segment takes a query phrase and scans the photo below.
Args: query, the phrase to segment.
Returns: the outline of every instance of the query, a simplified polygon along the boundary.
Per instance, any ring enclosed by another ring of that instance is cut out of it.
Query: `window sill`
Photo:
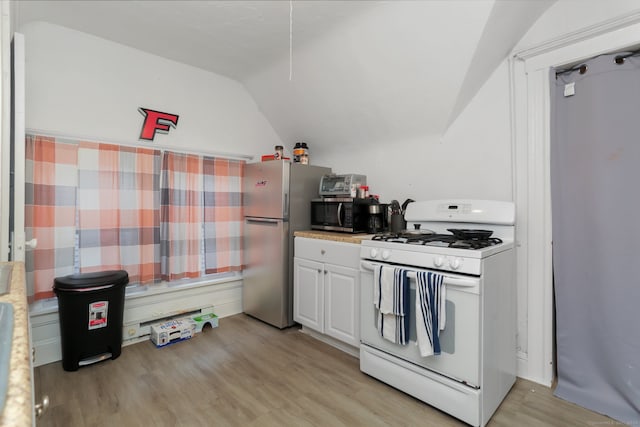
[[[181,291],[187,289],[196,288],[215,284],[219,284],[242,280],[242,274],[235,272],[233,273],[225,273],[209,277],[203,277],[195,279],[185,279],[173,282],[161,282],[155,285],[127,286],[125,293],[125,300],[131,300],[143,297]],[[37,301],[29,305],[29,312],[30,316],[41,315],[58,312],[58,302],[57,297]]]

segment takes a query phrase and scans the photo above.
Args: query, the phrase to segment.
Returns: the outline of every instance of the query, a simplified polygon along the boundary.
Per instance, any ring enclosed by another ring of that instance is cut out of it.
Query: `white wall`
[[[276,63],[245,80],[245,85],[272,122],[289,150],[298,139],[309,143],[311,163],[331,167],[336,173],[366,173],[371,193],[381,195],[381,201],[459,196],[511,200],[510,143],[508,121],[496,117],[509,111],[498,105],[508,105],[508,79],[505,67],[498,71],[484,91],[479,105],[464,114],[463,125],[453,124],[447,131],[446,126],[494,1],[465,2],[450,1],[446,2],[393,2],[383,3],[363,14],[354,17],[293,54],[293,79],[289,81],[289,60]],[[453,156],[457,162],[448,164],[442,160]],[[293,108],[296,120],[290,120]]]
[[[273,152],[273,146],[282,143],[271,126],[258,110],[254,101],[239,82],[206,71],[172,61],[83,33],[42,22],[26,24],[17,30],[26,36],[26,128],[52,132],[56,134],[127,143],[137,143],[144,118],[137,110],[140,106],[179,115],[178,125],[167,134],[157,134],[154,143],[162,145],[197,150],[252,155]],[[152,146],[154,142],[140,142]]]
[[[320,152],[312,161],[332,166],[338,172],[366,173],[371,193],[379,194],[383,203],[395,199],[401,202],[408,197],[417,200],[445,198],[464,198],[512,200],[511,149],[509,114],[509,84],[507,64],[503,62],[444,135],[425,135],[419,138],[394,140],[372,143],[362,141],[344,145],[340,151]]]
[[[311,163],[337,167],[339,172],[369,172],[381,165],[369,165],[360,161],[361,154],[372,147],[374,154],[379,146],[401,151],[394,144],[408,145],[415,140],[427,141],[426,145],[433,145],[428,135],[439,135],[444,132],[468,68],[495,0],[467,1],[421,1],[380,2],[367,11],[342,22],[319,37],[299,48],[296,44],[296,28],[294,11],[293,43],[294,49],[291,62],[285,57],[246,79],[245,85],[276,129],[288,150],[299,140],[309,142]],[[355,163],[346,168],[332,162],[341,155]],[[387,169],[388,176],[397,178],[396,168]],[[402,197],[386,190],[387,197]],[[289,65],[293,70],[289,81]],[[373,188],[379,194],[381,188]]]

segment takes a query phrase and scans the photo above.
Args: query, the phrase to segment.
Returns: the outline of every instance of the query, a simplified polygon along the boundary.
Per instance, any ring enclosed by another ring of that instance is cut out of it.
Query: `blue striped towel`
[[[374,306],[378,309],[377,322],[378,331],[382,337],[396,344],[406,345],[409,339],[409,281],[406,270],[398,268],[384,266],[380,265],[374,269]]]
[[[444,276],[435,273],[427,272],[417,272],[417,278],[416,315],[416,329],[417,341],[420,353],[422,357],[434,355],[439,355],[441,351],[440,346],[439,334],[441,330],[444,330],[446,321],[445,307],[446,297],[446,289],[443,283]]]

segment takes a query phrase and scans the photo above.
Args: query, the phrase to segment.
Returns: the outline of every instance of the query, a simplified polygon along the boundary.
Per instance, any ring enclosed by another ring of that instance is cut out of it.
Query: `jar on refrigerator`
[[[283,158],[283,146],[279,145],[277,145],[275,146],[275,150],[274,159],[277,160],[282,160]]]
[[[308,155],[308,147],[306,143],[302,142],[297,142],[294,147],[293,152],[293,154],[294,162],[298,163],[301,162],[301,156],[304,154]]]

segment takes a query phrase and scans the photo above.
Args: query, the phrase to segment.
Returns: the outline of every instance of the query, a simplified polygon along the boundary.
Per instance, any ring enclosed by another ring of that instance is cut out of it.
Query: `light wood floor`
[[[47,393],[51,401],[50,408],[38,422],[38,426],[262,426],[460,426],[462,422],[360,372],[357,359],[312,338],[294,328],[281,331],[244,315],[220,319],[220,327],[208,330],[190,340],[158,349],[149,342],[124,347],[120,358],[81,368],[76,372],[65,372],[59,362],[39,367],[35,370],[36,402]],[[550,389],[524,380],[519,380],[490,422],[489,426],[585,426],[617,424],[608,418],[553,397]]]

